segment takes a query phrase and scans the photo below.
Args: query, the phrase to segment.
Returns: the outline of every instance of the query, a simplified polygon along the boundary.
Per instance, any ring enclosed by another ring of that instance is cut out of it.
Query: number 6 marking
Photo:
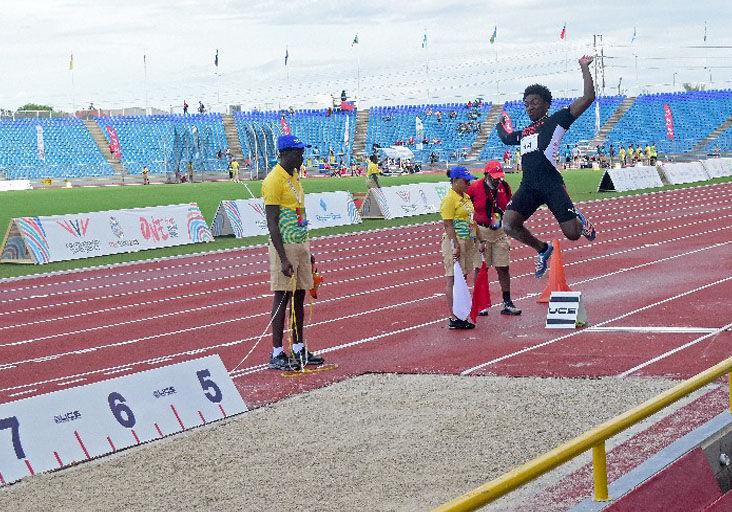
[[[108,397],[108,403],[111,411],[115,418],[123,427],[128,428],[134,427],[136,420],[132,410],[127,406],[123,404],[127,401],[119,392],[111,392]]]
[[[23,459],[26,457],[20,441],[19,424],[18,418],[14,416],[12,417],[0,419],[0,430],[11,428],[11,437],[15,455],[19,459]]]

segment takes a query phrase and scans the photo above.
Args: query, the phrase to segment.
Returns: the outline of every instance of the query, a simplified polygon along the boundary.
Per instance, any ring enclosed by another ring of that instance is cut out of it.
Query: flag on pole
[[[289,54],[287,46],[286,49],[284,60],[284,65],[287,66],[288,62]]]
[[[146,65],[146,54],[143,54],[143,63],[145,67]]]
[[[219,61],[219,51],[217,48],[216,51],[214,61],[215,67],[217,67],[218,69]]]
[[[344,149],[347,150],[349,146],[350,142],[350,115],[346,115],[346,117],[343,137]]]
[[[487,265],[484,260],[475,280],[470,316],[472,323],[476,323],[479,312],[490,307],[491,305],[489,289],[489,284],[487,270]]]
[[[631,39],[630,44],[633,44],[637,36],[637,30],[635,26],[634,29],[633,34]]]
[[[422,45],[422,47],[423,49],[427,47],[427,41],[428,43],[426,31],[423,36]]]
[[[703,39],[705,43],[707,40],[707,23],[705,20],[704,25],[704,35]]]
[[[71,72],[74,68],[74,64],[73,51],[70,56],[69,67],[69,69]]]
[[[359,44],[358,35],[359,34],[356,34],[352,42],[352,46]]]
[[[561,31],[560,35],[560,39],[563,40],[565,39],[566,33],[566,22],[565,22]]]
[[[490,38],[490,44],[494,44],[495,41],[497,36],[497,26],[494,26],[494,30],[492,35]]]

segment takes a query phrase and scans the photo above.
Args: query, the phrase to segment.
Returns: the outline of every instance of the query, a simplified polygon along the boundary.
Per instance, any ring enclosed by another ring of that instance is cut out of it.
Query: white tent
[[[392,146],[390,147],[380,148],[381,153],[382,151],[382,156],[393,159],[413,159],[414,155],[412,151],[407,147],[403,146]]]

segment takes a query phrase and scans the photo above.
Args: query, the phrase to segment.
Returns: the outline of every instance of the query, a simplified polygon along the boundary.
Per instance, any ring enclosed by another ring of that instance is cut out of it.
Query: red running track
[[[732,306],[732,183],[584,203],[583,209],[600,231],[595,243],[562,241],[563,255],[570,287],[584,293],[591,327],[573,332],[544,330],[546,307],[534,301],[546,282],[533,279],[533,251],[514,243],[511,268],[513,297],[524,315],[513,318],[500,316],[497,308],[472,331],[448,331],[439,241],[442,229],[437,223],[317,239],[311,243],[325,281],[305,332],[310,348],[322,352],[337,369],[289,378],[265,368],[272,341],[268,334],[262,338],[271,306],[264,246],[0,282],[0,403],[216,353],[220,355],[248,405],[255,406],[363,373],[380,372],[490,374],[525,376],[587,377],[641,375],[686,378],[730,356],[732,339],[729,329]],[[555,221],[545,209],[533,216],[529,225],[545,239],[562,238]],[[699,332],[673,333],[661,332],[662,327],[693,327]],[[496,281],[490,282],[494,302],[501,299]],[[622,330],[629,327],[646,328],[645,332]],[[240,364],[240,360],[256,345],[250,356]]]

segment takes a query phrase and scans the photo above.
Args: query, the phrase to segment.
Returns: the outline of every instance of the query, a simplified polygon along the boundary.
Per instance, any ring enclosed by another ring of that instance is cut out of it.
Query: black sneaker
[[[296,370],[295,364],[291,358],[283,351],[279,355],[275,356],[271,356],[268,366],[270,369],[288,371],[292,371]]]
[[[460,329],[464,330],[471,329],[475,328],[475,325],[468,321],[464,320],[449,318],[449,322],[448,325],[449,329]]]
[[[504,302],[504,306],[500,313],[503,315],[507,315],[514,316],[520,315],[522,311],[518,308],[510,300]]]
[[[301,369],[307,365],[318,366],[324,364],[325,360],[321,357],[310,352],[304,348],[298,352],[293,352],[293,363]]]
[[[490,311],[489,308],[487,308],[480,311],[479,311],[478,315],[481,316],[488,316]]]

